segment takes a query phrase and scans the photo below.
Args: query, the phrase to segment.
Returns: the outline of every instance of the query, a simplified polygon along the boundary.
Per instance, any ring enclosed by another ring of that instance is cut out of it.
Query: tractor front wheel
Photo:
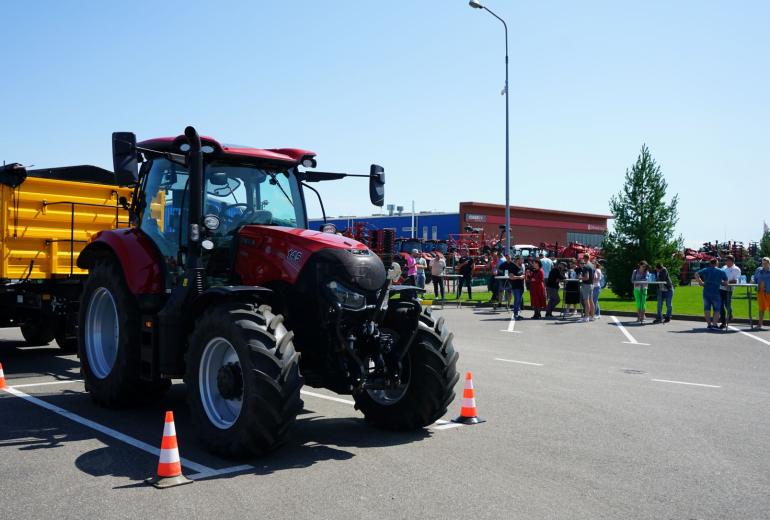
[[[418,322],[419,328],[406,356],[402,362],[401,386],[390,390],[364,390],[354,394],[356,406],[364,415],[366,421],[378,427],[393,430],[413,430],[427,426],[439,419],[446,413],[448,405],[455,399],[454,387],[459,378],[456,368],[458,356],[453,347],[451,333],[447,330],[443,319],[435,322],[427,311],[423,311]],[[407,308],[396,309],[391,324],[396,325],[393,321],[406,321]],[[403,339],[411,336],[408,330],[401,329],[398,334]]]
[[[303,404],[300,395],[302,380],[299,370],[299,356],[292,343],[292,335],[285,327],[281,316],[273,314],[269,306],[234,302],[211,307],[200,316],[190,337],[185,382],[188,387],[188,401],[196,431],[202,442],[210,451],[226,457],[263,454],[277,447],[283,440]]]

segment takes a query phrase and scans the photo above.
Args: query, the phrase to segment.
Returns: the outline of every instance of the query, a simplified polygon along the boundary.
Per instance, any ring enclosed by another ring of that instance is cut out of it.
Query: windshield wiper
[[[279,182],[280,181],[276,179],[276,174],[272,172],[267,172],[269,176],[270,174],[271,179],[269,182],[274,185],[277,185],[280,190],[292,206],[293,208],[293,202],[289,195],[286,192]]]

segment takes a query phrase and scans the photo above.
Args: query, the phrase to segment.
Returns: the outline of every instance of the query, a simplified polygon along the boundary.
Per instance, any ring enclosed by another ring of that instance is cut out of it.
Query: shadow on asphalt
[[[228,478],[244,474],[264,475],[282,471],[306,468],[320,462],[350,460],[356,455],[346,448],[362,449],[387,447],[418,442],[430,437],[433,433],[427,429],[410,432],[389,432],[370,427],[361,417],[324,417],[306,406],[300,413],[284,444],[275,451],[262,457],[226,460],[206,452],[197,441],[185,401],[186,392],[183,384],[175,384],[160,402],[140,408],[108,409],[97,407],[85,392],[68,389],[29,393],[39,399],[153,446],[160,446],[165,410],[174,410],[180,453],[182,457],[216,470],[248,463],[255,468],[241,472],[214,476],[202,480]],[[0,416],[13,417],[13,421],[0,421],[0,448],[14,448],[20,451],[58,448],[62,449],[71,443],[99,439],[105,446],[78,453],[78,448],[68,447],[67,452],[77,456],[73,463],[80,471],[95,477],[113,476],[139,481],[154,475],[157,463],[155,456],[20,399],[5,395],[0,398]],[[352,408],[342,407],[343,414],[352,412]]]
[[[0,340],[0,358],[6,378],[10,376],[14,378],[35,377],[47,376],[59,380],[71,379],[79,377],[80,369],[80,364],[77,358],[72,354],[64,354],[53,341],[49,346],[39,347],[30,347],[24,341]]]
[[[740,332],[738,331],[728,329],[724,330],[707,329],[704,324],[704,326],[694,327],[690,329],[678,330],[672,330],[666,331],[670,333],[681,334],[711,334],[720,335],[737,334]]]

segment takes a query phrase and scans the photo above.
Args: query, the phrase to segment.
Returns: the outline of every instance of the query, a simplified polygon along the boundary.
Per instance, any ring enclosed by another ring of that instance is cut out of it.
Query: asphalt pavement
[[[707,332],[698,321],[639,326],[630,318],[605,317],[595,323],[549,320],[512,322],[507,312],[449,308],[435,313],[446,317],[460,355],[459,370],[472,371],[479,413],[488,422],[470,427],[441,422],[418,432],[394,433],[369,428],[351,405],[351,398],[308,387],[303,395],[305,406],[285,446],[269,456],[248,460],[222,460],[197,446],[185,406],[185,386],[178,382],[160,404],[138,409],[110,410],[95,407],[82,389],[77,357],[60,355],[55,347],[25,347],[17,329],[0,330],[0,356],[11,391],[0,392],[0,515],[4,518],[170,518],[255,517],[275,519],[336,518],[699,519],[770,519],[770,332],[750,332],[743,326],[727,332]],[[165,410],[173,410],[185,473],[197,480],[191,485],[159,491],[142,483],[155,472]],[[459,414],[462,380],[445,421]]]

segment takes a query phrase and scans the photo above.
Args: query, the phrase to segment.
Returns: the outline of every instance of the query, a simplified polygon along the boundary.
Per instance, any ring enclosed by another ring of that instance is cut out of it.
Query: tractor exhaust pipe
[[[188,168],[190,179],[189,231],[188,236],[189,253],[188,258],[188,267],[194,268],[198,267],[198,260],[200,256],[200,243],[201,239],[200,228],[202,217],[202,205],[204,178],[203,169],[203,159],[200,136],[194,127],[188,126],[184,132],[190,146],[187,156]]]

